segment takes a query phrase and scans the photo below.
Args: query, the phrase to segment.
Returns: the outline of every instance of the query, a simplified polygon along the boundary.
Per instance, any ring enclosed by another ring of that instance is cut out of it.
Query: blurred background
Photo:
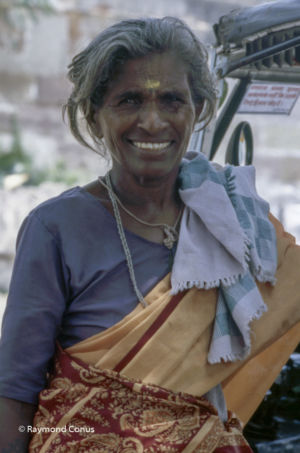
[[[107,163],[96,154],[80,146],[71,135],[62,119],[61,110],[71,88],[66,78],[67,66],[73,56],[83,48],[99,31],[117,21],[130,17],[174,15],[185,20],[207,46],[213,45],[215,41],[212,25],[223,15],[235,9],[263,3],[256,0],[155,0],[147,1],[129,0],[0,0],[0,319],[3,312],[14,256],[16,235],[22,221],[28,212],[40,202],[74,185],[85,184],[107,171]],[[270,202],[272,211],[284,224],[287,230],[294,234],[300,243],[300,102],[297,102],[290,116],[237,114],[214,160],[224,165],[224,155],[231,131],[239,121],[244,120],[251,122],[254,136],[254,162],[257,172],[257,185],[260,194]],[[300,445],[294,449],[285,450],[282,446],[279,451],[300,452]],[[298,383],[298,407],[300,390]]]

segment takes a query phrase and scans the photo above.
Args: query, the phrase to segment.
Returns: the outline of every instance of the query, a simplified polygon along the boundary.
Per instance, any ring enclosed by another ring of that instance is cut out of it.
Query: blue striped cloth
[[[202,153],[189,153],[182,164],[179,176],[179,192],[185,206],[180,229],[179,239],[171,276],[172,291],[173,295],[185,289],[193,287],[208,289],[215,287],[219,287],[216,315],[212,339],[208,356],[208,362],[213,363],[243,359],[249,354],[251,346],[250,335],[250,322],[260,317],[267,309],[254,280],[275,284],[275,274],[277,266],[276,236],[274,228],[268,218],[269,204],[258,196],[255,187],[255,170],[253,166],[241,167],[227,166],[219,168],[208,160]]]

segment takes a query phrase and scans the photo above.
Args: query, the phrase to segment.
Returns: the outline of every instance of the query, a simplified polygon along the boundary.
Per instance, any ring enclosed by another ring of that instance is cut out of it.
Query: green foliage
[[[35,17],[35,11],[39,10],[45,13],[50,13],[54,11],[50,4],[49,0],[12,0],[1,2],[0,7],[0,17],[4,17],[8,10],[15,9],[22,9],[26,11],[33,17]]]
[[[79,177],[75,172],[68,171],[65,161],[57,161],[53,167],[46,171],[46,170],[42,171],[42,170],[31,172],[29,179],[25,185],[39,185],[46,181],[50,181],[58,183],[63,183],[69,186],[75,185],[78,181]]]
[[[23,32],[26,16],[29,16],[31,20],[38,22],[38,13],[49,14],[55,12],[48,0],[12,0],[2,1],[0,0],[0,44],[3,44],[5,41],[4,37],[5,35],[9,36],[11,41],[14,42],[13,37]]]
[[[6,151],[0,146],[0,183],[7,175],[14,174],[21,174],[19,173],[29,175],[25,185],[38,185],[46,181],[60,182],[69,185],[74,185],[80,179],[80,175],[67,169],[66,163],[62,160],[56,161],[51,169],[42,170],[35,167],[33,160],[24,147],[22,143],[21,134],[17,120],[14,116],[12,119],[12,142],[10,148]]]
[[[0,175],[22,171],[26,172],[27,168],[31,165],[31,159],[25,151],[22,145],[21,141],[21,137],[19,127],[17,121],[14,116],[12,119],[12,138],[13,138],[11,146],[8,152],[4,152],[4,150],[0,148]]]
[[[48,0],[14,0],[16,1],[12,2],[11,7],[18,8],[22,8],[30,15],[32,19],[36,21],[37,17],[36,12],[39,11],[48,14],[53,12],[53,9],[50,4]]]

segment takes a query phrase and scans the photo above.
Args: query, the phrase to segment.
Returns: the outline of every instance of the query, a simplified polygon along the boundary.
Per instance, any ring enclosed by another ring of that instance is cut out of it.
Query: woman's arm
[[[37,406],[8,398],[0,397],[0,453],[26,453],[28,450],[28,445],[30,438],[30,433],[26,427],[33,425],[33,419]]]
[[[64,286],[60,251],[53,236],[35,215],[31,215],[22,226],[18,239],[18,245],[6,308],[3,319],[0,344],[0,453],[12,453],[27,452],[30,435],[27,427],[32,425],[39,392],[46,386],[46,379],[49,363],[55,352],[55,341],[65,307],[65,301]]]

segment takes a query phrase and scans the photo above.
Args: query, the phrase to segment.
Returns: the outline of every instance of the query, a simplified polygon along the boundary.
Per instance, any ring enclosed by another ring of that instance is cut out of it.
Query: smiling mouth
[[[155,142],[157,143],[151,142],[145,142],[131,141],[131,142],[136,148],[144,150],[162,151],[163,150],[170,146],[172,142],[171,141],[165,142]]]

